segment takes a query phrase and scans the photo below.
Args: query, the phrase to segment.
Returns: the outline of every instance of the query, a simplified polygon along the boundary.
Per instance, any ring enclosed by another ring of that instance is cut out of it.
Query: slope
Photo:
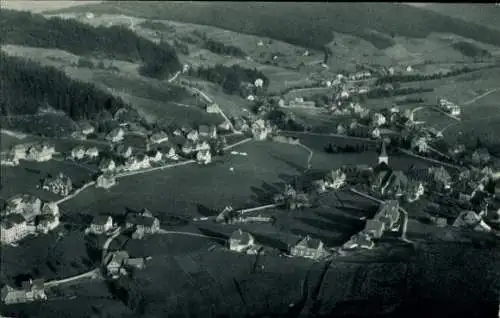
[[[481,25],[450,17],[423,9],[400,4],[382,3],[276,3],[254,3],[200,2],[178,3],[138,2],[120,2],[111,1],[100,4],[64,9],[55,11],[60,13],[69,12],[86,12],[91,11],[95,14],[107,13],[122,14],[153,19],[166,19],[215,26],[238,32],[266,36],[310,48],[320,49],[332,39],[332,31],[354,35],[366,39],[379,48],[385,48],[392,45],[391,35],[410,37],[425,37],[432,32],[451,33],[482,42],[496,45],[500,44],[500,32]]]

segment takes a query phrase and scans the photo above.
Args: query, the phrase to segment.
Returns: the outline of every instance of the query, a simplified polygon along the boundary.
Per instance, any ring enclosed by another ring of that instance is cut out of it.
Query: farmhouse
[[[107,232],[113,228],[113,220],[111,216],[103,215],[99,215],[95,217],[90,225],[90,232],[98,235]]]
[[[212,158],[211,154],[209,150],[204,149],[197,152],[196,159],[199,164],[203,164],[205,165],[211,163],[212,159]]]
[[[2,302],[7,305],[12,304],[19,303],[23,303],[42,300],[46,300],[47,298],[44,288],[44,283],[43,279],[37,279],[31,280],[22,283],[22,289],[16,289],[10,286],[6,285],[2,288],[1,293]]]
[[[106,140],[110,141],[114,143],[122,141],[124,137],[124,130],[121,128],[115,128],[106,136]]]
[[[32,218],[36,215],[41,214],[42,201],[38,198],[34,196],[26,194],[18,194],[8,199],[6,205],[5,214],[11,214],[16,213],[23,214],[27,218]]]
[[[179,158],[179,157],[176,152],[176,149],[174,147],[170,147],[168,151],[165,155],[167,159],[172,160],[178,160]]]
[[[459,215],[455,220],[453,224],[454,227],[462,227],[474,229],[475,231],[486,232],[491,232],[491,227],[485,223],[482,219],[480,215],[479,215],[473,211],[462,211]]]
[[[302,239],[294,246],[290,247],[290,255],[297,257],[301,257],[308,258],[316,260],[320,259],[328,255],[328,253],[324,247],[324,245],[322,241],[318,239],[314,239],[309,236],[307,236]]]
[[[209,150],[211,149],[210,144],[206,141],[201,141],[203,142],[198,142],[196,145],[196,151]]]
[[[149,234],[157,232],[160,228],[160,224],[159,219],[155,217],[149,212],[146,210],[141,213],[135,214],[137,213],[131,213],[127,214],[125,224],[126,228],[135,228],[136,232],[144,234],[145,233]]]
[[[152,135],[151,135],[150,139],[149,139],[151,143],[156,144],[162,143],[168,141],[168,135],[163,131],[161,131],[156,133]]]
[[[338,189],[344,185],[346,180],[346,175],[342,170],[338,169],[337,170],[333,170],[328,173],[325,177],[325,187],[327,188],[334,189]]]
[[[125,251],[117,251],[111,253],[106,257],[105,264],[107,273],[109,276],[116,277],[119,275],[125,263],[129,258],[129,254]]]
[[[152,150],[147,153],[148,157],[151,162],[157,162],[161,161],[163,156],[161,152],[158,150]]]
[[[265,140],[271,132],[271,128],[269,127],[269,123],[261,119],[259,119],[253,123],[251,128],[253,137],[256,140]]]
[[[45,178],[42,184],[42,189],[62,196],[67,196],[73,189],[72,182],[70,178],[62,173],[59,173],[56,178],[52,177]]]
[[[429,151],[429,147],[427,143],[427,138],[423,137],[416,137],[412,140],[411,144],[411,148],[415,149],[420,153],[426,153]]]
[[[254,238],[251,234],[240,229],[239,229],[232,233],[232,234],[229,239],[229,249],[232,251],[239,252],[243,252],[248,249],[252,247],[255,243],[255,239]]]
[[[87,149],[85,153],[85,156],[89,158],[97,158],[99,155],[99,150],[95,147],[91,147]]]
[[[424,194],[425,190],[423,183],[419,181],[415,180],[411,180],[409,183],[406,195],[405,197],[408,202],[414,202],[416,201]]]
[[[183,154],[189,155],[196,151],[196,146],[193,141],[187,140],[183,145],[181,150]]]
[[[60,214],[59,208],[56,202],[45,202],[41,210],[41,214],[47,214],[57,216],[61,215]]]
[[[372,249],[374,246],[374,242],[373,242],[371,234],[362,231],[352,236],[349,241],[343,244],[342,248],[347,249],[361,248],[366,249]]]
[[[116,169],[116,165],[114,161],[112,159],[108,158],[105,158],[101,160],[99,164],[99,169],[103,172],[110,172],[115,170]]]
[[[27,153],[26,160],[32,160],[41,162],[48,161],[52,159],[52,156],[55,152],[54,146],[50,144],[43,142],[41,143],[32,145],[28,150]]]
[[[385,196],[385,195],[399,197],[403,196],[408,187],[409,180],[405,174],[401,171],[394,171],[387,166],[386,164],[382,163],[374,169],[374,173],[372,185],[372,190],[376,191]]]
[[[379,113],[375,113],[372,118],[372,124],[377,127],[381,126],[386,124],[386,120],[385,116]]]
[[[43,214],[36,217],[36,230],[39,232],[46,234],[56,228],[59,224],[59,217],[51,214]]]
[[[379,219],[371,219],[366,222],[366,223],[363,231],[368,234],[377,239],[382,237],[383,234],[385,230],[385,223],[383,222]]]
[[[473,152],[472,157],[473,162],[477,164],[483,164],[488,163],[491,159],[491,157],[487,149],[485,148],[479,148]]]
[[[27,224],[26,220],[22,214],[19,214],[10,214],[4,217],[3,218],[0,223],[0,239],[2,244],[10,244],[20,240],[29,235],[35,233],[35,228]]]
[[[447,170],[443,167],[442,166],[438,168],[432,167],[428,169],[428,170],[433,182],[435,187],[441,188],[446,190],[451,189],[452,179],[450,175]]]
[[[231,123],[228,121],[224,121],[224,122],[218,125],[218,129],[219,128],[224,131],[229,131],[231,128]]]
[[[85,148],[82,146],[77,146],[71,150],[71,157],[74,159],[83,159],[85,155]]]
[[[97,179],[96,183],[96,187],[98,187],[108,189],[116,184],[116,180],[114,176],[108,173],[103,173],[105,174],[101,174]]]
[[[324,193],[328,190],[326,188],[325,181],[323,180],[316,180],[312,182],[312,185],[316,192],[319,193]]]

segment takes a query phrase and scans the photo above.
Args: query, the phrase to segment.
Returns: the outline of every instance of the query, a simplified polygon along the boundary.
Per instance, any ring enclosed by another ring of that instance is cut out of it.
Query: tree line
[[[445,73],[441,72],[430,74],[406,74],[390,75],[381,77],[376,80],[375,84],[377,85],[390,84],[400,82],[407,82],[420,81],[440,79],[444,78],[451,77],[467,73],[474,71],[479,70],[479,68],[472,68],[465,66],[464,67],[455,69]]]
[[[171,46],[164,42],[157,44],[150,41],[121,26],[103,27],[105,26],[93,27],[71,19],[54,18],[46,19],[42,15],[3,9],[0,13],[0,27],[2,31],[3,43],[28,46],[61,49],[77,55],[89,55],[106,58],[123,60],[133,62],[142,62],[141,72],[146,76],[162,78],[179,70],[181,66],[175,51]]]
[[[238,65],[226,66],[218,64],[213,67],[200,67],[195,69],[191,69],[188,71],[188,75],[204,79],[205,80],[216,83],[222,87],[227,94],[239,94],[244,96],[247,93],[246,84],[250,83],[253,84],[255,80],[259,78],[263,80],[263,90],[267,87],[269,82],[268,78],[261,72],[256,69],[250,69],[242,67]]]
[[[63,111],[70,117],[75,120],[92,118],[101,111],[107,111],[114,114],[119,108],[129,108],[122,100],[100,90],[92,84],[80,82],[70,78],[63,72],[53,67],[44,66],[29,60],[9,56],[4,53],[0,53],[0,81],[2,89],[0,96],[0,107],[2,116],[36,114],[40,108],[48,105],[55,109]]]
[[[205,40],[204,47],[206,49],[214,53],[222,55],[227,55],[237,57],[245,57],[246,53],[240,48],[232,45],[228,45],[218,41],[216,41],[212,39],[207,39],[209,40]]]

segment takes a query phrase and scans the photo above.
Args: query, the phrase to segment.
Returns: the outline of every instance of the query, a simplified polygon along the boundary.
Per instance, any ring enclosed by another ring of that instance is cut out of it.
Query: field
[[[83,273],[96,267],[89,259],[85,242],[84,233],[77,231],[67,231],[62,225],[48,234],[27,238],[20,243],[18,247],[2,247],[2,267],[1,276],[2,283],[6,283],[19,285],[23,281],[30,277],[35,278],[43,278],[47,281],[51,280],[64,278]]]

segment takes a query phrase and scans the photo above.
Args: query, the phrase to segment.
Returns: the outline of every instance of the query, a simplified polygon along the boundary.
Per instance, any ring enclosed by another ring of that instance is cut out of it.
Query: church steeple
[[[386,150],[385,142],[382,142],[380,153],[378,158],[378,162],[379,164],[384,163],[387,165],[388,165],[388,161],[389,159]]]

